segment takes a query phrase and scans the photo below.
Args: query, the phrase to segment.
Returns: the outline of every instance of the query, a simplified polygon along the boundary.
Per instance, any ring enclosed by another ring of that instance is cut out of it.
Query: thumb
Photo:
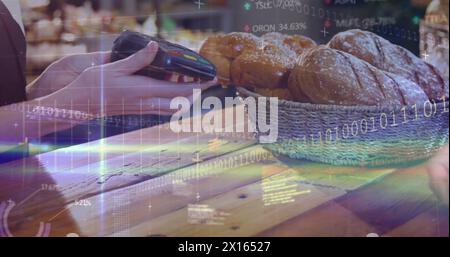
[[[110,52],[93,52],[95,53],[90,53],[72,56],[72,58],[68,58],[69,61],[68,64],[73,70],[79,73],[83,72],[85,70],[90,67],[103,65],[109,63],[110,61]]]
[[[102,65],[106,64],[110,62],[111,52],[109,51],[107,52],[95,52],[88,54],[92,61],[91,62],[91,66],[95,65],[96,66]]]
[[[127,58],[116,62],[105,65],[104,68],[109,71],[114,73],[116,75],[122,76],[131,75],[148,66],[152,63],[157,53],[159,48],[158,43],[152,41],[143,49],[134,54]]]

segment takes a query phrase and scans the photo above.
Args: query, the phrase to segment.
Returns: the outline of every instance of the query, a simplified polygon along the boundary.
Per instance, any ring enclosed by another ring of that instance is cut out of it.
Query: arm
[[[216,81],[201,84],[191,83],[175,84],[133,74],[151,64],[158,50],[158,44],[153,42],[137,53],[125,59],[112,63],[108,63],[109,56],[104,53],[97,53],[85,55],[71,56],[60,61],[48,68],[45,73],[27,88],[27,93],[30,100],[21,105],[30,107],[24,112],[20,112],[10,106],[0,107],[0,117],[2,124],[0,128],[0,142],[6,142],[21,143],[27,138],[31,139],[66,129],[87,121],[86,119],[68,118],[64,117],[54,118],[57,114],[49,115],[38,115],[37,120],[30,119],[26,114],[35,107],[61,110],[84,113],[89,118],[119,115],[143,114],[170,115],[177,111],[170,108],[170,103],[173,98],[180,96],[190,97],[195,89],[205,89],[216,84]]]
[[[30,116],[36,108],[51,108],[54,110],[70,110],[70,106],[66,104],[65,105],[57,104],[63,102],[63,103],[80,102],[84,96],[79,94],[70,96],[61,91],[42,98],[37,99],[13,105],[0,107],[0,119],[2,124],[0,127],[0,142],[15,144],[23,143],[27,139],[35,139],[51,133],[64,130],[80,124],[87,121],[80,119],[52,119],[51,116],[42,116],[34,115],[34,120]],[[88,113],[89,110],[84,105],[78,105],[76,111]],[[63,117],[62,112],[57,115]],[[52,117],[56,117],[56,113]]]
[[[87,69],[91,67],[99,66],[108,63],[110,59],[110,52],[96,52],[94,53],[71,55],[67,56],[53,63],[35,80],[27,86],[26,91],[28,100],[44,97],[64,88],[71,83]]]

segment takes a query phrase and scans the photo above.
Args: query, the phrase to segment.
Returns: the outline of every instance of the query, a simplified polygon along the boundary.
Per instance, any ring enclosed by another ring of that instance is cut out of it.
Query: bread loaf
[[[288,78],[294,66],[299,54],[303,53],[305,49],[316,45],[311,39],[301,36],[290,36],[277,33],[270,33],[265,35],[260,38],[251,34],[243,33],[232,33],[227,35],[221,35],[208,38],[200,50],[200,54],[210,61],[215,64],[218,72],[219,82],[224,85],[231,85],[245,87],[253,89],[276,89],[280,88],[284,89],[282,93],[277,92],[273,94],[286,95]]]
[[[262,88],[274,89],[279,88],[287,88],[287,84],[290,73],[294,67],[297,59],[305,50],[316,45],[311,39],[301,36],[290,36],[277,33],[268,33],[260,38],[257,49],[247,49],[232,62],[231,67],[231,78],[233,85],[245,87]]]
[[[417,57],[407,50],[400,46],[395,45],[383,38],[371,32],[359,30],[350,30],[338,34],[328,43],[329,47],[348,53],[359,58],[384,71],[389,72],[410,80],[421,87],[430,99],[436,100],[449,95],[448,83],[436,68]]]
[[[292,72],[288,84],[290,90],[297,101],[306,101],[317,104],[329,104],[349,106],[365,105],[366,106],[400,106],[421,103],[429,99],[418,85],[395,74],[388,73],[384,72],[368,63],[348,53],[323,46],[319,46],[308,51],[302,56],[297,65]]]
[[[260,38],[268,43],[278,46],[281,49],[285,48],[295,52],[295,54],[299,55],[303,54],[304,51],[308,49],[316,46],[316,43],[311,39],[307,37],[299,35],[287,35],[276,32],[273,32],[265,34]],[[288,51],[285,51],[286,54],[292,54]]]

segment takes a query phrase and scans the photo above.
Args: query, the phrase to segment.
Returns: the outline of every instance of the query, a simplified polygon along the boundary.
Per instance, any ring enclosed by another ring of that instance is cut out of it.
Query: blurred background
[[[195,50],[199,48],[204,39],[213,33],[243,31],[259,34],[274,31],[290,34],[303,34],[311,37],[321,43],[325,43],[337,32],[348,29],[357,28],[371,30],[419,54],[420,43],[419,26],[432,0],[396,0],[378,1],[350,0],[346,1],[320,0],[300,0],[296,1],[276,0],[126,0],[20,0],[28,44],[28,76],[30,81],[53,61],[67,54],[89,52],[110,49],[116,34],[127,28],[152,35],[157,34],[167,39],[184,45]],[[448,14],[448,0],[437,4],[446,5]]]

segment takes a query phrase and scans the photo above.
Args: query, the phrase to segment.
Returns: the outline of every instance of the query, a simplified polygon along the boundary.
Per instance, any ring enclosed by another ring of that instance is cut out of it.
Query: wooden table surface
[[[364,237],[368,235],[391,236],[448,236],[448,208],[440,205],[428,186],[428,178],[423,163],[412,167],[376,169],[356,167],[339,167],[274,156],[248,135],[221,135],[186,133],[174,133],[165,125],[134,132],[86,144],[67,148],[10,163],[0,165],[0,236],[185,236],[351,236]]]

